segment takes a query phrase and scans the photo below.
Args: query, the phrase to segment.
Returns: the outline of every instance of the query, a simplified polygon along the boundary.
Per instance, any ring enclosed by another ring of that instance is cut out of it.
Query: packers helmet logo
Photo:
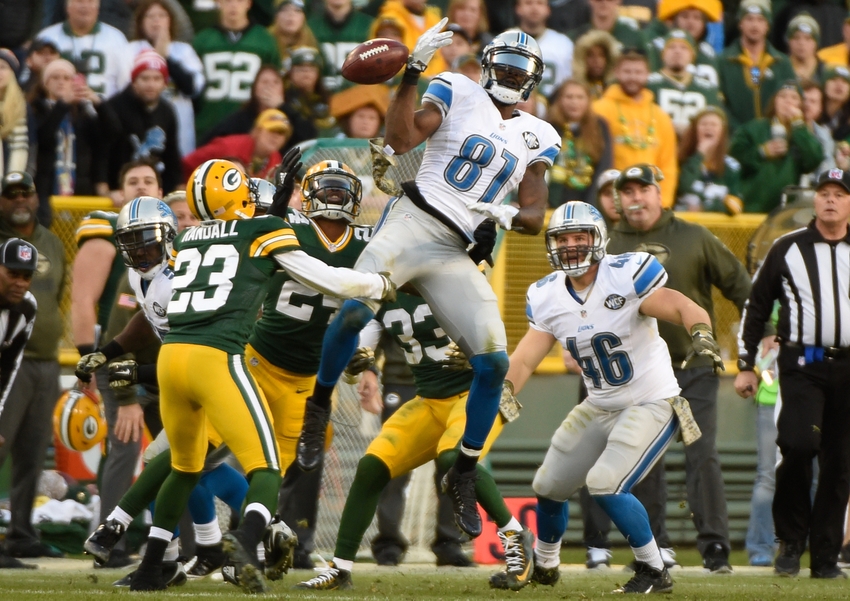
[[[93,416],[89,416],[85,418],[82,429],[82,433],[84,437],[87,441],[91,440],[97,436],[99,431],[99,424],[97,420]]]
[[[236,169],[229,169],[224,175],[222,179],[222,185],[225,191],[232,192],[237,190],[242,183],[242,174]]]

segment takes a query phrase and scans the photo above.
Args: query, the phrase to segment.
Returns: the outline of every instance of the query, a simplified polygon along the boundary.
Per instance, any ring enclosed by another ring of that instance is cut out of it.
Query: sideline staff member
[[[739,344],[739,373],[735,381],[736,390],[741,397],[751,396],[758,387],[758,376],[753,372],[758,346],[776,299],[781,303],[776,335],[782,343],[778,359],[782,396],[777,428],[781,460],[777,468],[773,513],[780,550],[775,565],[777,575],[797,575],[808,536],[811,554],[810,565],[812,578],[847,578],[836,563],[842,541],[845,511],[850,493],[850,403],[846,402],[850,381],[850,318],[850,173],[835,168],[819,175],[814,203],[815,217],[808,226],[777,239],[754,279],[751,295],[745,307]],[[813,457],[820,456],[820,473],[813,505],[810,500]]]

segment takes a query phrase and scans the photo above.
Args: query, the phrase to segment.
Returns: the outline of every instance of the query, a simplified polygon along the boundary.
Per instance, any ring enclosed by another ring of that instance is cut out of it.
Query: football
[[[387,81],[395,76],[405,64],[409,55],[408,47],[398,41],[386,38],[376,38],[365,42],[359,45],[346,57],[341,70],[343,77],[352,82],[366,85],[382,83]]]

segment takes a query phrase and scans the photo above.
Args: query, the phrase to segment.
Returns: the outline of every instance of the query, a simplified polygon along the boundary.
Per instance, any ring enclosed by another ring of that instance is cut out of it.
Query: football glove
[[[389,168],[397,165],[396,159],[384,151],[385,146],[383,137],[369,139],[372,174],[376,187],[383,192],[391,196],[398,196],[402,194],[400,186],[393,180],[385,176]]]
[[[380,300],[387,302],[392,302],[396,300],[397,294],[397,288],[390,278],[390,272],[380,272],[379,274],[383,280],[383,291]]]
[[[443,364],[442,368],[454,371],[460,371],[472,368],[466,355],[453,340],[448,346],[446,353],[446,359],[442,361]]]
[[[442,47],[451,44],[453,32],[449,31],[445,32],[441,32],[448,22],[448,18],[444,17],[441,21],[426,31],[419,37],[413,50],[407,60],[407,68],[416,71],[421,72],[425,71],[430,61],[438,50]]]
[[[278,168],[275,180],[276,188],[273,198],[273,202],[268,213],[282,218],[286,218],[287,208],[294,189],[298,173],[303,164],[300,160],[302,155],[300,147],[296,146],[291,149],[284,155]]]
[[[697,355],[709,357],[713,362],[715,370],[725,371],[725,367],[720,354],[720,348],[713,335],[710,326],[704,323],[699,323],[692,326],[690,333],[692,337],[692,348],[682,365],[682,370],[692,357]]]
[[[110,388],[120,388],[134,385],[138,383],[138,363],[134,360],[126,360],[112,363],[109,367],[108,377]]]
[[[91,374],[108,362],[108,360],[105,354],[99,351],[95,351],[81,357],[76,366],[75,371],[75,376],[81,381],[87,383],[91,382]]]
[[[497,235],[496,224],[493,220],[487,219],[478,226],[473,234],[475,242],[473,248],[468,251],[468,255],[477,266],[484,260],[493,268],[494,264],[492,253],[495,246]]]
[[[484,216],[497,222],[504,230],[512,230],[512,219],[519,213],[519,209],[511,205],[507,204],[498,205],[490,203],[478,202],[468,203],[467,207],[470,211]]]
[[[355,350],[354,354],[343,372],[343,378],[346,383],[353,384],[358,381],[361,374],[375,364],[375,358],[374,351],[370,348],[364,347],[360,347]]]
[[[514,387],[512,381],[504,380],[499,406],[499,411],[505,422],[511,422],[517,419],[522,406],[514,394]]]

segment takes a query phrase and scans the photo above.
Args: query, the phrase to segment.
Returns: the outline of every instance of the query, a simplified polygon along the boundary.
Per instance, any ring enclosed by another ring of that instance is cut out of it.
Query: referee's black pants
[[[773,514],[777,538],[782,541],[804,543],[808,535],[812,570],[835,564],[841,547],[845,514],[850,492],[850,355],[837,359],[805,364],[802,348],[782,346],[779,356],[780,391],[782,404],[777,424],[777,443],[781,453],[781,460],[776,470],[776,484],[773,505]],[[812,460],[815,456],[819,458],[820,472],[813,505],[810,496],[812,477]]]

